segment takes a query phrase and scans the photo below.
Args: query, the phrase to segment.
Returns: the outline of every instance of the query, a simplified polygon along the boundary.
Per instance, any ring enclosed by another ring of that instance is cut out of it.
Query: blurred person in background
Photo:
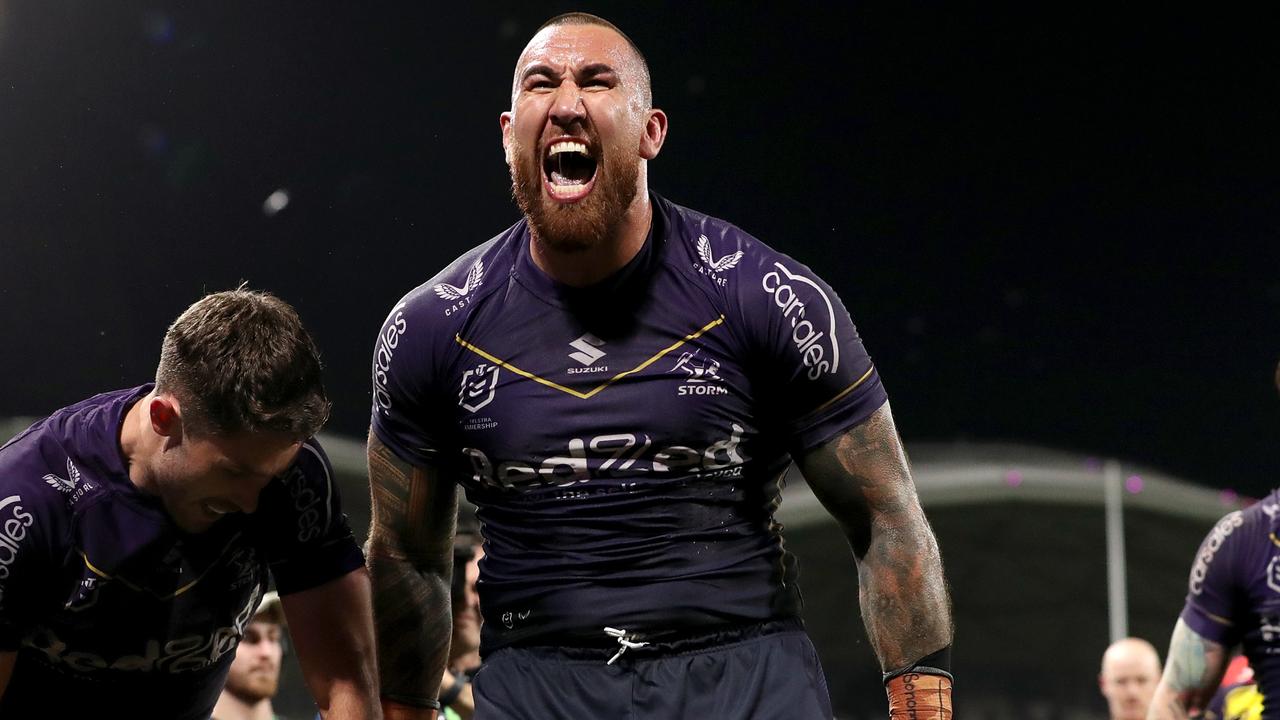
[[[485,554],[474,516],[460,511],[459,531],[455,540],[454,559],[454,580],[452,594],[452,608],[453,622],[449,658],[442,681],[439,699],[443,708],[443,716],[449,720],[470,720],[476,708],[470,680],[481,666],[480,645],[482,620],[477,585],[479,574],[479,563]]]
[[[225,686],[214,708],[212,720],[281,720],[274,712],[272,701],[278,691],[284,653],[286,620],[278,595],[275,591],[265,594],[257,612],[245,630],[229,670]]]
[[[1098,681],[1101,692],[1108,702],[1110,720],[1145,720],[1161,671],[1161,666],[1157,651],[1152,644],[1143,639],[1130,637],[1122,639],[1110,645],[1104,653]]]
[[[1265,701],[1260,720],[1280,720],[1280,489],[1251,506],[1225,515],[1208,534],[1193,559],[1184,606],[1174,626],[1165,668],[1147,720],[1175,720],[1199,716],[1206,710],[1228,666],[1231,649],[1239,644],[1253,671],[1257,690]],[[1280,391],[1280,365],[1275,374],[1276,387]]]
[[[165,333],[154,383],[100,394],[65,408],[36,423],[0,448],[0,718],[129,716],[181,720],[207,720],[219,696],[239,643],[273,578],[294,630],[301,669],[318,707],[330,718],[375,718],[378,710],[369,581],[362,555],[343,514],[330,463],[314,437],[329,415],[317,348],[292,307],[268,293],[240,289],[208,295],[186,309]]]

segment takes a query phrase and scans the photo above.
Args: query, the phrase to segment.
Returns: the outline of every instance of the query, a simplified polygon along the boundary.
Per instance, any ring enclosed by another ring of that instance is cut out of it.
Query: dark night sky
[[[1094,14],[1073,6],[1057,11],[960,10],[902,6],[817,10],[792,2],[746,12],[744,3],[528,3],[441,8],[429,3],[0,2],[0,414],[40,415],[94,392],[147,380],[166,324],[201,293],[247,281],[295,303],[323,349],[336,414],[330,430],[362,435],[367,422],[369,357],[376,328],[395,300],[457,255],[516,220],[497,132],[516,56],[537,23],[554,13],[579,7],[604,14],[627,30],[650,57],[656,101],[672,118],[668,144],[650,168],[652,186],[673,200],[730,220],[817,269],[846,301],[885,380],[905,439],[1013,440],[1124,458],[1257,496],[1280,474],[1280,408],[1272,378],[1280,347],[1280,187],[1275,41],[1261,18]],[[287,208],[268,217],[262,203],[278,187],[291,193]]]

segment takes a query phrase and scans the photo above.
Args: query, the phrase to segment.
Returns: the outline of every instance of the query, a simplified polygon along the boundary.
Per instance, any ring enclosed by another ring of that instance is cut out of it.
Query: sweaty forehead
[[[635,69],[638,59],[625,38],[609,28],[597,25],[584,24],[580,25],[562,25],[545,28],[533,37],[522,53],[516,68],[517,81],[527,67],[538,64],[547,64],[558,70],[572,71],[576,68],[595,63],[603,63],[611,66],[621,74],[631,74]]]

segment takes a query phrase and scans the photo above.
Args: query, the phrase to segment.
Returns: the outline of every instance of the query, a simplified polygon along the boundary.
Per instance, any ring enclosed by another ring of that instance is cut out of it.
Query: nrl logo
[[[483,261],[478,259],[469,271],[461,288],[447,283],[436,284],[433,289],[440,298],[453,301],[460,300],[482,284],[482,276],[484,269]]]
[[[494,399],[500,366],[481,363],[476,368],[468,370],[464,373],[459,393],[459,406],[472,413],[476,412],[487,405]]]
[[[700,235],[697,244],[697,252],[704,266],[712,273],[717,273],[731,269],[739,263],[743,255],[742,250],[724,256],[719,259],[714,258],[709,240],[706,235]]]
[[[68,477],[65,479],[54,474],[46,474],[43,478],[48,485],[65,494],[71,494],[76,488],[81,478],[80,471],[75,466],[68,456],[66,465],[67,467]]]

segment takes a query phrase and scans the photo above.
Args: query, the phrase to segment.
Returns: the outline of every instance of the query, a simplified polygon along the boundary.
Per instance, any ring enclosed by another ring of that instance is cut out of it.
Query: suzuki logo
[[[607,352],[597,349],[605,342],[589,333],[587,333],[568,344],[579,352],[569,353],[569,357],[586,366],[590,366],[605,356]]]

